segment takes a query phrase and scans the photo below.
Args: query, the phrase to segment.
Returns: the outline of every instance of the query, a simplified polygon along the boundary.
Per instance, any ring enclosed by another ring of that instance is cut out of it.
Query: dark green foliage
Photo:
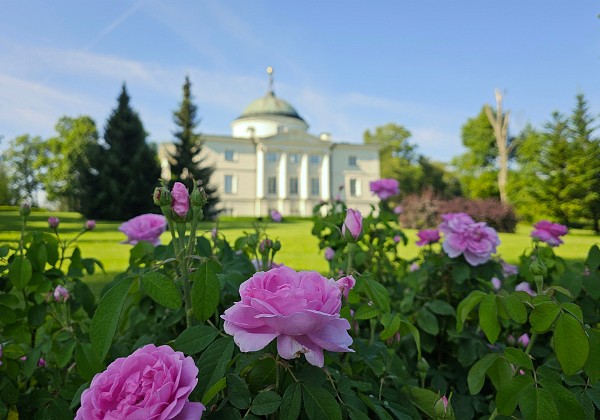
[[[210,178],[214,171],[213,167],[207,166],[204,159],[199,159],[202,149],[201,135],[194,131],[199,122],[197,115],[197,108],[192,101],[191,83],[187,76],[183,88],[183,98],[178,110],[173,113],[173,118],[177,128],[174,134],[176,139],[175,144],[175,151],[170,155],[171,177],[172,182],[178,181],[183,183],[191,190],[193,179],[204,189],[208,199],[208,204],[202,208],[206,218],[210,220],[214,219],[218,213],[216,206],[220,202],[215,189],[210,183]]]
[[[33,137],[27,134],[19,136],[10,142],[7,150],[3,155],[3,160],[7,164],[10,175],[9,196],[17,201],[26,199],[30,200],[33,205],[37,205],[36,198],[36,191],[41,185],[39,173],[36,167],[36,162],[38,158],[42,141],[41,137]]]
[[[124,84],[118,100],[118,105],[107,121],[104,134],[104,145],[90,145],[85,152],[90,166],[82,179],[87,187],[82,193],[81,202],[81,211],[86,217],[113,220],[126,220],[138,215],[158,211],[149,198],[160,174],[160,169],[155,148],[146,143],[146,133],[138,115],[130,106],[130,101]]]

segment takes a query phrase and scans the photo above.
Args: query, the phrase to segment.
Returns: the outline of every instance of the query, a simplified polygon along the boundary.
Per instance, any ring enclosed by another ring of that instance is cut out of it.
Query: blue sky
[[[412,131],[411,141],[419,146],[420,153],[443,162],[462,152],[460,129],[467,119],[476,115],[484,103],[494,103],[494,88],[505,90],[505,108],[511,110],[511,131],[514,135],[528,123],[541,128],[555,110],[569,113],[578,92],[584,92],[595,115],[600,114],[600,4],[591,0],[415,1],[318,1],[284,2],[253,0],[208,1],[174,0],[30,1],[0,0],[0,135],[5,136],[0,148],[17,135],[26,133],[49,137],[59,116],[87,114],[94,118],[101,132],[122,85],[125,80],[134,107],[139,113],[152,142],[172,139],[172,112],[178,104],[185,75],[189,75],[201,119],[200,132],[214,134],[230,134],[230,124],[251,101],[263,95],[267,88],[266,66],[275,68],[275,94],[290,102],[310,125],[311,133],[330,132],[336,141],[362,142],[363,131],[392,121]]]

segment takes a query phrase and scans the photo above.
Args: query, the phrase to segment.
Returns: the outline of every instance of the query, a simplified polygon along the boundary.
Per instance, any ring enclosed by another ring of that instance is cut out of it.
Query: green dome
[[[287,102],[275,96],[274,91],[270,91],[263,97],[255,100],[246,107],[239,118],[269,116],[284,116],[298,119],[304,121],[293,107]]]

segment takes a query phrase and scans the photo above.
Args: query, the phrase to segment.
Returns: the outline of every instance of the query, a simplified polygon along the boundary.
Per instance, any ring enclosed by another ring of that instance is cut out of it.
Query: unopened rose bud
[[[331,247],[327,247],[325,250],[325,258],[327,261],[331,261],[334,257],[335,256],[335,252]]]
[[[530,265],[529,269],[531,273],[531,274],[545,276],[547,273],[547,269],[545,264],[538,259],[535,259]]]
[[[172,200],[171,205],[174,215],[181,218],[185,218],[189,210],[190,204],[190,196],[188,191],[186,187],[183,183],[179,182],[175,182],[173,187],[171,193]]]
[[[53,216],[48,218],[48,224],[50,228],[56,230],[58,227],[60,222],[59,218]]]
[[[91,231],[95,229],[96,227],[96,221],[94,220],[86,220],[85,224],[84,222],[84,227],[86,231]]]
[[[205,191],[202,187],[198,187],[195,183],[190,197],[191,205],[195,207],[202,207],[208,202],[208,198]]]
[[[351,242],[356,242],[360,236],[362,232],[362,216],[359,210],[347,209],[347,214],[342,227],[342,236]]]
[[[46,362],[45,359],[41,358],[38,361],[38,366],[40,367],[44,367],[46,366]]]
[[[70,295],[68,290],[59,284],[55,289],[53,293],[54,300],[57,302],[65,302],[69,299]]]
[[[447,397],[444,395],[435,403],[434,407],[434,411],[438,419],[448,419],[454,417],[453,409]]]
[[[278,240],[272,244],[272,249],[277,252],[281,249],[281,242]]]
[[[264,240],[260,242],[259,247],[260,253],[263,254],[268,253],[272,247],[273,242],[269,239],[264,239]]]

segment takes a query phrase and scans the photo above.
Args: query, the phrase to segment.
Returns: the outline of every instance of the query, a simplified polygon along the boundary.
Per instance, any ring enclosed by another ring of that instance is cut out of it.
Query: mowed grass
[[[276,262],[285,264],[298,270],[316,270],[324,273],[328,271],[328,265],[318,247],[318,240],[311,234],[312,224],[311,219],[292,219],[277,223],[268,223],[267,230],[269,237],[281,240],[282,248],[275,258]],[[128,264],[130,245],[120,244],[126,236],[118,230],[119,222],[97,221],[96,229],[81,236],[77,243],[81,250],[83,257],[94,257],[101,261],[107,274],[98,273],[85,278],[95,292],[99,292],[106,283],[110,282],[115,275],[125,270]],[[27,231],[40,230],[50,232],[47,221],[48,217],[56,215],[60,220],[59,232],[61,240],[72,238],[81,231],[85,219],[77,213],[67,212],[32,212],[28,218]],[[600,237],[594,235],[592,231],[582,230],[573,230],[564,238],[565,244],[555,249],[558,255],[572,262],[581,262],[585,260],[590,246],[600,241]],[[526,248],[531,246],[530,234],[532,227],[524,224],[518,226],[517,232],[513,234],[500,233],[501,244],[497,252],[508,262],[515,263]],[[249,218],[222,218],[219,222],[219,232],[225,235],[231,244],[246,232],[253,232],[256,220]],[[16,211],[0,211],[0,243],[16,243],[20,235],[21,227],[21,218]],[[415,230],[404,229],[409,241],[407,246],[398,245],[398,255],[409,260],[418,256],[419,248],[414,244],[417,238]],[[208,236],[215,223],[203,222],[200,227],[200,233]],[[165,233],[160,237],[163,243],[170,242],[170,233]]]

